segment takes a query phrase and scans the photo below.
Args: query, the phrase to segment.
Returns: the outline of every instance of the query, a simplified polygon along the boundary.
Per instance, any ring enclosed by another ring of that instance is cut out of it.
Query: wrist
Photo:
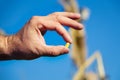
[[[15,36],[14,35],[8,36],[7,36],[6,40],[7,38],[7,47],[8,45],[7,53],[11,56],[15,49]]]
[[[7,36],[6,40],[7,38],[7,47],[8,45],[7,50],[7,54],[9,55],[10,59],[16,59],[17,55],[16,57],[17,54],[15,54],[19,52],[20,42],[21,42],[18,37],[17,35],[10,35],[12,36]]]
[[[23,59],[27,59],[28,56],[30,56],[26,54],[28,50],[28,49],[25,48],[25,44],[24,46],[20,37],[20,35],[16,34],[17,35],[8,36],[7,39],[8,50],[7,51],[9,55],[9,58],[7,59],[16,59],[14,60],[18,59],[16,60]]]

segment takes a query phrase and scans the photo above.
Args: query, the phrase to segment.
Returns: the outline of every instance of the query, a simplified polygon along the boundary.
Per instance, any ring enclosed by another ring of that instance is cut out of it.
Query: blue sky
[[[120,1],[118,0],[78,0],[79,5],[83,7],[87,7],[89,8],[91,13],[90,16],[89,20],[86,21],[84,25],[85,25],[86,35],[86,43],[88,52],[88,56],[92,55],[96,50],[100,51],[103,57],[106,72],[110,78],[110,80],[118,80],[120,76],[119,71],[120,73],[120,61],[119,63],[120,57],[120,41],[120,30],[120,4],[119,6]],[[70,54],[66,54],[68,55],[64,55],[57,57],[42,57],[34,60],[28,61],[23,60],[19,61],[15,60],[5,61],[0,61],[0,80],[71,80],[76,70],[75,66],[74,66],[70,57]],[[40,15],[42,16],[47,15],[53,12],[59,11],[63,11],[63,7],[60,5],[58,0],[0,0],[0,28],[4,30],[7,34],[13,34],[20,30],[24,25],[32,16],[36,15]],[[56,32],[52,31],[48,31],[45,37],[47,44],[57,45],[60,44],[64,45],[65,43],[64,41]],[[94,71],[94,66],[90,68]],[[52,34],[52,38],[51,40],[51,36]]]

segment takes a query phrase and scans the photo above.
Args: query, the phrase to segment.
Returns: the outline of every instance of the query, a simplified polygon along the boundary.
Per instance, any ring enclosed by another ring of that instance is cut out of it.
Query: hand
[[[57,12],[52,14],[51,14],[47,16],[33,16],[23,28],[16,34],[8,37],[8,43],[9,45],[8,50],[10,53],[10,57],[11,55],[12,59],[34,59],[41,56],[57,56],[61,54],[68,53],[69,51],[69,49],[63,46],[50,46],[46,45],[45,41],[43,36],[47,30],[54,30],[63,37],[65,41],[71,43],[72,41],[71,37],[62,25],[68,26],[75,29],[79,30],[83,28],[83,25],[74,20],[80,18],[80,15],[76,13],[62,12]]]

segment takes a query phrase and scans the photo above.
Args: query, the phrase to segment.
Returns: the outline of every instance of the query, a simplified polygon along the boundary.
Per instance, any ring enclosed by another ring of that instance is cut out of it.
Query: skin
[[[21,60],[19,59],[29,60],[37,58],[41,56],[56,56],[70,52],[69,51],[69,49],[64,46],[58,46],[46,45],[44,38],[45,37],[43,37],[47,30],[53,30],[60,34],[66,42],[72,43],[72,40],[70,36],[66,30],[65,30],[64,26],[69,26],[67,27],[73,28],[77,30],[79,30],[83,28],[83,25],[79,23],[76,21],[75,20],[80,18],[80,14],[75,13],[63,12],[56,12],[46,16],[33,16],[25,25],[19,32],[13,35],[7,36],[0,35],[0,60],[5,60],[16,59]]]

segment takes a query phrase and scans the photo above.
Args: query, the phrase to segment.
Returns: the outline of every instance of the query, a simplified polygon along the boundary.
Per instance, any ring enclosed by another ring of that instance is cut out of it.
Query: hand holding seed
[[[55,12],[57,13],[53,13],[47,16],[33,16],[25,25],[19,32],[14,35],[9,36],[7,37],[8,47],[7,54],[9,54],[11,60],[12,59],[33,59],[37,58],[41,56],[56,56],[66,53],[70,52],[68,48],[70,43],[72,43],[72,40],[70,36],[66,30],[65,30],[64,26],[69,26],[67,27],[73,28],[79,30],[83,28],[83,25],[74,20],[80,18],[80,14],[76,13],[62,12]],[[46,43],[43,36],[47,30],[53,30],[57,32],[60,36],[62,36],[65,41],[69,43],[66,44],[66,46],[58,46],[46,45]]]

